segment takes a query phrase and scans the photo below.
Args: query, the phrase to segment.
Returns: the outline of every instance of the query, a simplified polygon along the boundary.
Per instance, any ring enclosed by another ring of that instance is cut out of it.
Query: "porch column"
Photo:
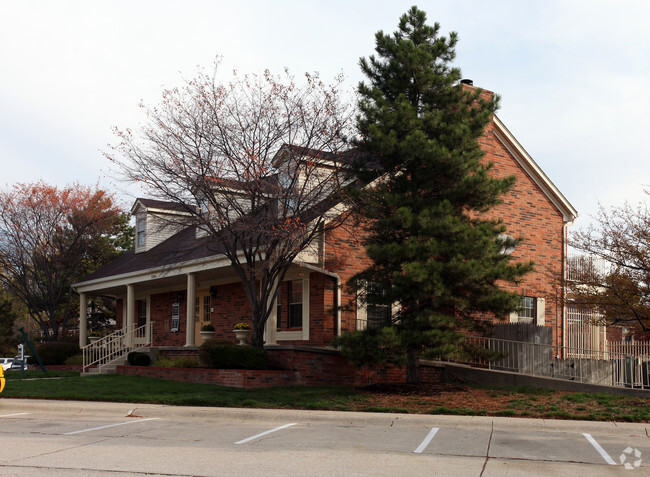
[[[127,345],[133,345],[133,338],[132,333],[134,329],[135,317],[135,289],[134,285],[127,285],[127,295],[126,300],[127,304],[126,309],[126,315],[123,328],[127,336]]]
[[[265,334],[264,338],[265,344],[270,345],[277,345],[277,298],[273,298],[269,300],[273,303],[270,315],[266,322],[265,329]],[[275,289],[280,288],[277,279],[275,283],[276,284]]]
[[[80,293],[79,296],[80,303],[79,324],[79,347],[81,348],[87,345],[87,297],[86,293]]]
[[[186,342],[185,346],[195,346],[195,310],[196,288],[196,279],[195,274],[189,273],[187,276],[187,302],[186,325]]]

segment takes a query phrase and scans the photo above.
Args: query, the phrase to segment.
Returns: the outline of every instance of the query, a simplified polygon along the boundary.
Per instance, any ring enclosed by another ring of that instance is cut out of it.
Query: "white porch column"
[[[127,336],[127,344],[131,345],[133,341],[132,331],[134,330],[135,316],[135,286],[131,284],[127,286],[126,309],[126,315],[123,328]]]
[[[79,296],[80,303],[79,324],[79,347],[81,348],[87,345],[87,297],[86,293],[80,293]]]
[[[196,279],[195,274],[189,273],[187,276],[187,302],[186,325],[186,342],[185,346],[195,346],[195,310],[196,288]]]
[[[277,345],[277,303],[277,299],[273,299],[272,310],[268,319],[267,320],[265,328],[265,344],[270,345]],[[276,282],[276,288],[279,287],[277,280]]]

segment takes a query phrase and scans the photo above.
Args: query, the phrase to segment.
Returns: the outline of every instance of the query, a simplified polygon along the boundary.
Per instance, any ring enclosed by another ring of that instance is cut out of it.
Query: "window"
[[[136,220],[136,247],[144,247],[146,240],[146,217],[138,217]]]
[[[387,290],[381,284],[374,282],[366,282],[363,287],[359,292],[357,300],[357,317],[356,330],[362,330],[371,327],[375,327],[387,325],[391,322],[392,314],[393,304],[381,303],[386,301]]]
[[[291,328],[302,328],[302,280],[293,280],[288,283],[289,308],[288,327]]]
[[[531,297],[522,297],[520,303],[520,308],[518,314],[518,322],[523,323],[534,323],[536,316],[536,302],[535,298]]]
[[[171,327],[170,331],[173,332],[178,332],[179,327],[180,309],[180,304],[177,302],[172,304],[172,316]]]
[[[276,327],[279,331],[282,327],[282,287],[280,287],[280,289],[277,294],[276,303]]]
[[[384,325],[390,322],[391,314],[391,306],[384,304],[375,304],[367,303],[366,308],[366,312],[367,326],[371,327]],[[367,284],[366,290],[368,295],[374,296],[380,298],[386,296],[386,289],[381,285],[375,282],[371,282]]]

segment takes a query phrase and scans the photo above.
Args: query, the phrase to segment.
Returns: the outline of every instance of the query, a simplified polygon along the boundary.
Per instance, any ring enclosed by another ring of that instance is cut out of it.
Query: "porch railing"
[[[452,360],[486,368],[575,381],[587,383],[638,388],[643,389],[650,389],[650,354],[631,354],[625,350],[608,349],[604,350],[539,344],[480,337],[474,337],[467,340],[477,348],[499,353],[500,357],[490,360],[474,355],[465,355],[448,358]]]
[[[91,367],[95,366],[100,367],[124,356],[134,350],[151,344],[151,321],[144,325],[130,330],[120,330],[99,340],[82,347],[83,363],[83,372],[85,373]]]

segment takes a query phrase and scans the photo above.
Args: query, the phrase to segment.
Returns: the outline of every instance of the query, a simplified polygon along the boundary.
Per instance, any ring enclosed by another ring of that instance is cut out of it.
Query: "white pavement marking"
[[[439,428],[432,428],[427,435],[420,445],[412,452],[415,453],[422,453],[427,447],[436,434],[438,432]]]
[[[591,435],[587,433],[583,433],[584,437],[588,440],[608,464],[612,465],[616,465],[616,463],[600,445]]]
[[[27,415],[30,413],[13,413],[15,414],[0,415],[0,418],[10,417],[23,415]]]
[[[146,418],[148,419],[143,419],[135,421],[130,421],[119,423],[102,426],[93,428],[76,431],[68,432],[63,435],[71,435],[83,433],[92,431],[119,426],[129,424],[133,424],[148,421],[160,419],[161,418]]]
[[[296,425],[298,423],[290,423],[285,425],[284,425],[264,432],[239,441],[235,442],[235,444],[243,444],[264,436],[277,431]]]

